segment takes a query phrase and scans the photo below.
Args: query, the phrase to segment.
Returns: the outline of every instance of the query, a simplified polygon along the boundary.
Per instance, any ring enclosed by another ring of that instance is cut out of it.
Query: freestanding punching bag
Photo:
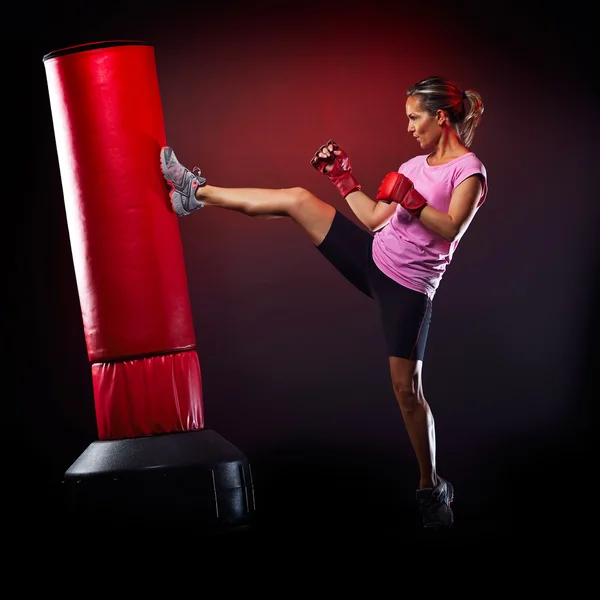
[[[77,518],[173,519],[180,516],[208,530],[247,524],[255,508],[250,466],[245,455],[216,432],[204,428],[202,384],[177,215],[169,208],[168,191],[160,171],[159,154],[166,141],[153,46],[143,41],[107,41],[54,50],[43,57],[48,86],[69,233],[88,356],[90,362],[98,436],[63,475],[69,505]]]

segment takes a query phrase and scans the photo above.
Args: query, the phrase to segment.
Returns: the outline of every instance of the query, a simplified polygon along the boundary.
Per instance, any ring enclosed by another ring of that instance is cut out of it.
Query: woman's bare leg
[[[243,213],[249,216],[263,218],[290,217],[307,233],[314,244],[318,245],[323,241],[331,226],[336,211],[332,206],[322,201],[305,189],[298,187],[283,189],[239,188],[221,188],[208,184],[206,178],[201,176],[199,169],[190,170],[179,161],[171,147],[165,146],[160,151],[160,168],[169,190],[169,199],[174,212],[179,216],[184,216],[207,206],[215,206]]]
[[[206,206],[213,206],[228,209],[254,217],[288,217],[295,221],[308,235],[314,244],[318,245],[322,242],[329,230],[335,214],[335,208],[322,201],[310,192],[300,187],[281,189],[239,188],[224,188],[208,185],[204,185],[196,189],[196,199]]]
[[[436,444],[434,419],[429,406],[424,397],[421,374],[422,368],[422,362],[395,357],[389,357],[390,369],[394,390],[411,443],[417,458],[420,471],[420,489],[433,488],[437,485],[436,462]]]

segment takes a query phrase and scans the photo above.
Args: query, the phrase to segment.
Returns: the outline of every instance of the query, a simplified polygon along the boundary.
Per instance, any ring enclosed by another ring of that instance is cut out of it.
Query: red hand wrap
[[[322,147],[331,145],[335,151],[341,151],[341,154],[334,157],[333,163],[318,156],[319,150],[310,161],[315,168],[327,177],[328,177],[344,198],[352,191],[362,190],[361,186],[352,173],[352,168],[347,155],[334,141],[330,140]],[[332,170],[326,173],[326,167],[331,164]]]

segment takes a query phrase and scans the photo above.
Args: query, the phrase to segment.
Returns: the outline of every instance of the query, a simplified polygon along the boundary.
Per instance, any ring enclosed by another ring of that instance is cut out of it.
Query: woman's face
[[[406,102],[406,112],[408,119],[408,132],[412,134],[423,149],[429,148],[435,145],[439,139],[442,131],[437,116],[432,116],[422,107],[418,96],[409,96]]]

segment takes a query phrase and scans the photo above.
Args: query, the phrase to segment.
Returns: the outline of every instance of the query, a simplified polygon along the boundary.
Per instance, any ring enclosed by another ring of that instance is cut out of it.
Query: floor
[[[81,519],[64,503],[60,481],[46,482],[45,490],[40,489],[39,501],[31,497],[29,515],[23,522],[25,528],[34,526],[39,535],[59,535],[63,539],[83,540],[116,539],[126,532],[128,537],[137,533],[176,536],[180,534],[223,540],[233,543],[250,540],[292,541],[363,540],[392,542],[394,546],[451,548],[493,546],[509,542],[513,547],[532,546],[547,548],[555,544],[565,545],[571,534],[581,533],[577,520],[578,501],[567,484],[570,460],[558,462],[549,457],[524,460],[518,469],[508,456],[502,468],[490,464],[486,478],[479,475],[477,482],[455,477],[454,526],[444,531],[423,530],[411,482],[398,476],[397,466],[384,463],[363,463],[333,454],[321,454],[305,450],[276,457],[256,457],[252,466],[255,509],[246,522],[235,523],[232,527],[205,528],[198,518],[200,512],[178,511],[176,505],[165,517],[149,516],[135,520],[100,514],[97,518]],[[528,480],[530,475],[542,486]]]

